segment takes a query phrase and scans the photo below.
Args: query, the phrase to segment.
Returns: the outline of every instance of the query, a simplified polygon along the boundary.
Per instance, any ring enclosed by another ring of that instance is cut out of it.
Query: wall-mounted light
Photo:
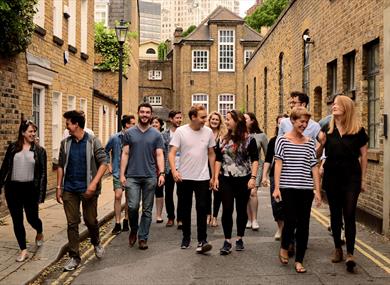
[[[314,41],[312,40],[310,35],[308,34],[304,34],[302,37],[305,44],[314,44]]]

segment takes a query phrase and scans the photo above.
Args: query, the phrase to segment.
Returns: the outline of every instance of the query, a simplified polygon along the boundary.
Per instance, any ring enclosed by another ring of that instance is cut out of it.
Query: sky
[[[246,10],[252,6],[256,1],[254,0],[240,0],[240,16],[242,17],[246,16],[245,15]]]

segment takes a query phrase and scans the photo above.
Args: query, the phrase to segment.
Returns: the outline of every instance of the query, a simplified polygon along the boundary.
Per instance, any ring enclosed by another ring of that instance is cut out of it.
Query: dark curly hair
[[[224,139],[227,141],[231,140],[236,144],[240,145],[246,140],[248,132],[246,125],[245,117],[244,116],[242,112],[236,110],[232,110],[227,112],[227,114],[230,114],[232,118],[236,123],[237,124],[235,130],[228,130],[228,132]]]

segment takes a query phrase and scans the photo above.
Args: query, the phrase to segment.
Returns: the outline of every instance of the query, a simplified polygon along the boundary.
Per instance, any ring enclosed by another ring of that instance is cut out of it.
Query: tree
[[[166,43],[163,42],[159,44],[158,49],[158,60],[166,60],[167,52],[167,47]]]
[[[262,5],[257,8],[255,12],[251,15],[246,17],[245,18],[246,23],[255,30],[260,31],[261,27],[265,26],[267,27],[272,26],[275,21],[279,16],[281,12],[285,9],[289,2],[289,0],[266,0]]]
[[[33,18],[36,12],[35,7],[37,0],[16,0],[10,1],[0,0],[0,55],[12,56],[26,50],[31,41],[35,26],[33,22]]]
[[[194,25],[192,25],[188,27],[187,30],[182,33],[182,37],[186,37],[187,36],[191,33],[196,29],[196,26]]]

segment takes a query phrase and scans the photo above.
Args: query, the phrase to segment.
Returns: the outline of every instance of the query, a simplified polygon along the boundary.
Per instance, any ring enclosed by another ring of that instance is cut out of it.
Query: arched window
[[[254,110],[253,108],[255,115],[256,113],[256,106],[257,102],[256,97],[256,92],[257,86],[256,77],[254,77],[253,82],[253,98]]]
[[[310,69],[309,71],[310,65],[310,42],[303,40],[304,49],[303,50],[303,85],[302,83],[303,88],[303,92],[309,95],[309,91],[310,75]],[[308,35],[309,35],[309,30],[306,30],[303,35],[302,38],[304,39],[305,37],[303,36]],[[308,106],[307,106],[308,108],[310,107]]]
[[[268,89],[267,91],[268,85],[267,78],[268,74],[268,70],[266,66],[264,69],[264,124],[263,129],[264,127],[264,132],[267,133],[267,127],[268,121],[267,123],[268,107]]]
[[[284,63],[283,61],[284,55],[282,51],[279,56],[279,114],[281,114],[283,113],[284,105]]]
[[[322,117],[322,89],[320,86],[316,86],[318,87],[314,88],[314,113],[313,111],[314,119],[315,121],[319,121]]]
[[[151,48],[148,48],[146,52],[146,54],[156,54],[156,53],[155,49]]]

